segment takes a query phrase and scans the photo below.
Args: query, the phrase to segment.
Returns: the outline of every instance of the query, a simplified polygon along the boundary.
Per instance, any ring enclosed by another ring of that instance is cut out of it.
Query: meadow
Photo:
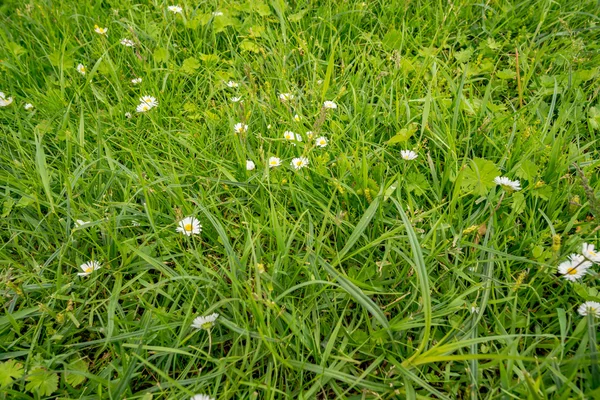
[[[598,351],[600,244],[600,3],[596,0],[353,0],[300,2],[277,0],[104,0],[100,1],[4,0],[0,10],[0,399],[503,399],[600,399]]]

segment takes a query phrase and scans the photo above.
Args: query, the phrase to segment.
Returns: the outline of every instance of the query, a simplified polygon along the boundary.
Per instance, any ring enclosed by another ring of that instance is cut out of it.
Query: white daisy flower
[[[295,114],[293,118],[294,120],[294,121],[298,122],[302,119],[301,118],[298,114]]]
[[[569,260],[559,264],[558,268],[558,272],[566,279],[570,281],[575,281],[581,278],[586,274],[588,269],[592,266],[592,263],[586,260],[584,256],[577,254],[572,254],[569,256]]]
[[[90,223],[90,221],[85,221],[78,219],[77,219],[74,224],[76,228],[82,227],[82,226]]]
[[[150,108],[153,108],[158,106],[158,102],[155,97],[151,96],[144,96],[140,98],[140,102],[143,103],[144,103],[150,106]]]
[[[188,236],[200,234],[202,227],[198,219],[191,217],[186,217],[178,223],[178,228],[177,226],[176,231],[185,235]]]
[[[284,138],[291,141],[295,140],[296,136],[296,134],[294,132],[290,131],[285,131],[284,134]]]
[[[321,147],[323,148],[327,146],[328,144],[328,140],[326,137],[322,136],[316,139],[315,140],[315,144],[317,147]]]
[[[192,400],[215,400],[215,399],[210,397],[210,396],[203,394],[196,394],[189,399]]]
[[[230,88],[236,88],[240,85],[237,82],[233,81],[230,81],[226,82],[226,85]]]
[[[255,169],[255,167],[256,167],[254,162],[250,160],[247,160],[246,163],[246,169],[249,171],[251,171]]]
[[[582,253],[585,258],[590,261],[597,264],[600,264],[600,252],[598,252],[593,244],[584,243],[582,247]]]
[[[499,176],[494,179],[494,183],[501,186],[504,189],[508,191],[516,191],[521,190],[520,181],[518,180],[513,181],[506,177],[501,177]]]
[[[230,101],[234,103],[241,102],[242,102],[242,98],[240,97],[232,97],[231,96]]]
[[[125,115],[126,118],[128,119],[132,118],[132,114],[130,112],[126,112]]]
[[[337,104],[335,102],[331,101],[325,101],[323,105],[324,108],[329,109],[335,109],[337,108]]]
[[[209,330],[214,324],[214,323],[219,316],[219,314],[218,313],[214,313],[207,316],[200,316],[194,319],[192,326],[193,328],[200,329]]]
[[[413,160],[417,158],[418,156],[419,155],[415,152],[411,150],[401,150],[401,157],[405,160]]]
[[[270,125],[269,123],[267,126],[267,129],[271,129],[272,127],[271,123]]]
[[[0,107],[4,107],[9,105],[13,102],[13,98],[11,97],[6,97],[6,95],[2,92],[0,92]]]
[[[142,78],[140,77],[136,78],[135,78],[131,80],[132,84],[136,85],[142,82]]]
[[[152,107],[146,103],[140,103],[136,108],[136,112],[141,113],[143,113],[149,111]]]
[[[214,11],[213,13],[212,11],[212,16],[216,17],[219,16],[223,16],[223,12],[219,11]]]
[[[182,12],[182,7],[181,7],[177,5],[172,5],[174,6],[168,6],[168,10],[172,12],[173,13],[177,14],[177,13],[181,14]]]
[[[471,311],[472,314],[478,314],[480,310],[480,308],[476,306],[472,306],[470,311]]]
[[[587,315],[591,314],[596,317],[600,317],[600,303],[593,301],[587,301],[579,306],[578,311],[578,313],[582,316],[587,316]]]
[[[108,30],[108,28],[102,28],[97,25],[94,26],[94,31],[99,34],[102,35],[106,35]]]
[[[297,170],[301,169],[305,167],[309,164],[309,162],[308,158],[304,157],[298,157],[300,158],[296,158],[292,159],[291,164],[292,167]]]
[[[24,109],[27,110],[32,110],[34,108],[33,104],[29,103],[27,103],[24,105]]]
[[[276,167],[281,165],[281,159],[273,156],[274,157],[270,157],[268,161],[268,164],[270,168]]]
[[[312,131],[307,131],[306,134],[307,137],[310,141],[314,136],[314,132]]]
[[[294,95],[290,93],[280,93],[279,95],[279,99],[282,101],[289,101],[294,99]]]
[[[127,47],[134,47],[135,45],[135,43],[131,40],[126,38],[122,38],[120,42],[121,44]]]
[[[82,264],[80,267],[83,272],[78,273],[79,276],[86,276],[90,275],[93,271],[100,269],[102,267],[100,263],[96,261],[89,261],[89,262]]]
[[[86,68],[82,63],[78,64],[76,68],[78,70],[76,71],[85,76],[86,72]]]
[[[249,126],[240,122],[234,125],[234,132],[238,134],[241,134],[247,132]]]

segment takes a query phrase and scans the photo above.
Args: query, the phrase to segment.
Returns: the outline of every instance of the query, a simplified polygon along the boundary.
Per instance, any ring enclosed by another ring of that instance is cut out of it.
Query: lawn
[[[600,366],[598,360],[600,240],[600,3],[596,0],[403,0],[286,2],[282,0],[138,0],[4,0],[0,10],[0,399],[535,399],[600,399]]]

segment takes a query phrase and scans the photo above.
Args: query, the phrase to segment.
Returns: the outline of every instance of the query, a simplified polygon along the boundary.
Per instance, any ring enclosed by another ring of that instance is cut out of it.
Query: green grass
[[[308,4],[275,0],[179,2],[184,13],[173,14],[162,1],[5,1],[0,3],[0,90],[15,101],[0,110],[0,295],[0,399],[185,399],[201,392],[217,399],[571,399],[600,397],[600,374],[596,349],[598,319],[577,314],[580,303],[600,299],[597,288],[598,266],[575,284],[557,275],[557,266],[586,242],[600,246],[600,144],[600,6],[596,0],[466,1],[318,1]],[[179,220],[188,215],[200,219],[203,233],[189,237],[175,232]],[[215,312],[221,314],[210,330],[192,329],[193,318]],[[497,175],[521,180],[522,191],[510,192],[492,183]],[[135,112],[141,95],[155,96],[160,104],[146,113]],[[94,259],[103,265],[88,277],[79,277],[80,265]],[[305,134],[311,130],[330,139],[327,148],[315,147]],[[282,136],[287,129],[304,136],[295,147]],[[296,172],[289,161],[304,155],[309,166]],[[419,158],[408,162],[399,156],[403,149],[415,150]],[[267,168],[270,156],[281,157],[282,166]],[[238,121],[250,126],[245,134],[233,133]],[[95,24],[109,29],[106,37],[93,32]],[[326,99],[339,105],[334,111],[321,108]],[[134,49],[119,44],[123,37],[135,41]],[[279,101],[279,93],[295,94],[289,102]],[[254,160],[257,169],[247,172],[245,160]],[[88,68],[85,77],[75,70],[80,62]],[[236,89],[224,85],[229,79],[240,83]],[[76,219],[90,222],[77,228]]]

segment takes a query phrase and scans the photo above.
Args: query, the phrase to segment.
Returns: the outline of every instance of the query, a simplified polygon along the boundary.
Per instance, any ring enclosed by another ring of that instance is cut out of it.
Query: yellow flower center
[[[574,267],[570,269],[567,272],[568,275],[573,275],[577,274],[578,270],[577,272],[577,267]]]
[[[301,166],[302,165],[302,161],[297,161],[296,164],[296,166]]]
[[[193,230],[193,225],[189,223],[184,225],[184,230],[189,232]]]
[[[89,266],[86,266],[84,270],[85,273],[89,273],[93,272],[93,267]]]

